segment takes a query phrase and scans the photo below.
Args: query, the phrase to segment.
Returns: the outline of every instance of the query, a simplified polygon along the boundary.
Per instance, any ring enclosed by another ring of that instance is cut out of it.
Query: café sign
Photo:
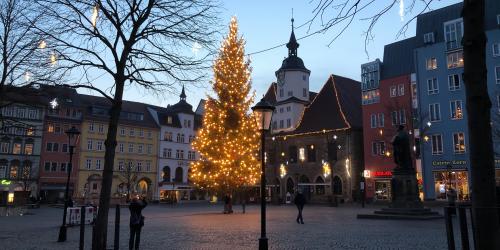
[[[462,166],[467,165],[467,161],[465,160],[455,160],[449,161],[443,160],[441,161],[432,161],[432,166],[443,166],[445,167],[449,165],[456,166]]]
[[[392,172],[390,171],[374,171],[372,172],[374,177],[392,177]]]
[[[8,180],[2,179],[1,181],[0,179],[0,184],[3,185],[10,185],[12,182]]]

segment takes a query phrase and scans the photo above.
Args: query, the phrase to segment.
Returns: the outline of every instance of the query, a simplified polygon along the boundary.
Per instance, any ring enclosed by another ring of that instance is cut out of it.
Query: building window
[[[500,43],[496,42],[498,43],[493,43],[492,46],[492,51],[493,57],[495,57],[500,56]]]
[[[287,119],[287,128],[291,128],[292,127],[291,123],[291,119]]]
[[[297,161],[297,147],[295,146],[289,146],[289,159],[290,163],[296,163]]]
[[[443,146],[442,135],[440,134],[436,134],[431,136],[432,146],[432,154],[435,155],[439,155],[443,154]]]
[[[140,162],[137,162],[137,172],[141,172],[142,170],[142,162],[138,161]]]
[[[0,178],[4,178],[6,177],[7,165],[5,163],[1,163],[0,168]]]
[[[27,133],[25,133],[29,136],[34,136],[35,135],[34,130],[34,128],[33,127],[29,127],[28,129],[27,127]]]
[[[450,53],[447,56],[447,65],[448,69],[456,68],[459,67],[463,67],[463,51],[456,51],[458,52]]]
[[[48,152],[52,152],[53,144],[51,142],[47,142],[46,145],[46,151]]]
[[[459,133],[454,133],[453,136],[454,152],[457,154],[461,154],[465,153],[465,140],[464,133],[462,132],[457,132]]]
[[[143,138],[144,136],[144,130],[143,129],[139,129],[139,137]]]
[[[178,142],[178,144],[181,140],[181,134],[178,133],[177,135],[176,142]]]
[[[179,159],[180,157],[180,150],[176,150],[176,159]]]
[[[124,162],[123,161],[119,161],[118,166],[118,170],[120,171],[124,171]]]
[[[371,128],[376,128],[377,124],[377,115],[375,114],[371,114],[370,119]]]
[[[97,151],[103,151],[103,141],[97,141],[96,143],[96,147]]]
[[[173,132],[165,132],[164,135],[164,140],[167,141],[172,141],[173,134],[171,133]]]
[[[429,33],[424,34],[424,42],[425,44],[429,44],[434,43],[434,34],[433,32],[429,32]]]
[[[303,88],[303,97],[307,97],[307,89],[305,88]]]
[[[405,90],[404,85],[405,84],[399,84],[398,87],[398,96],[403,96],[404,94],[404,88]]]
[[[496,66],[495,69],[496,84],[500,84],[500,66]]]
[[[179,142],[184,143],[185,141],[185,135],[183,134],[181,134],[181,139],[180,137],[181,141]]]
[[[291,106],[287,106],[286,109],[287,112],[290,112],[291,110]]]
[[[277,121],[273,121],[273,127],[272,127],[274,130],[277,129]]]
[[[3,153],[8,153],[9,151],[10,143],[8,142],[3,142],[1,143],[0,152]]]
[[[152,131],[148,130],[147,132],[147,136],[150,140],[152,137]]]
[[[385,142],[383,141],[373,141],[372,144],[372,154],[373,156],[380,155],[384,155],[385,153],[386,148],[385,147]]]
[[[440,105],[439,103],[435,103],[433,104],[429,104],[429,108],[430,120],[432,122],[436,121],[440,121],[441,120],[440,115]]]
[[[62,172],[66,172],[66,163],[61,163],[60,166],[60,171]]]
[[[134,144],[130,143],[129,143],[128,147],[128,151],[129,153],[133,153],[134,149]]]
[[[135,129],[134,128],[130,128],[129,132],[129,136],[135,136]]]
[[[169,158],[172,158],[172,149],[167,149],[167,156],[165,157]]]
[[[399,123],[399,112],[397,111],[392,111],[391,113],[392,125],[398,125]]]
[[[101,160],[99,159],[96,160],[96,165],[95,169],[98,170],[102,169],[101,168]]]
[[[34,145],[31,143],[27,143],[29,144],[25,144],[25,148],[24,153],[27,155],[32,155],[33,153],[33,149]]]
[[[21,152],[22,144],[20,143],[16,143],[16,141],[13,145],[13,149],[12,154],[21,154]]]
[[[451,119],[462,119],[463,117],[462,101],[460,100],[453,100],[455,101],[450,101],[450,111]]]
[[[315,149],[314,145],[308,145],[307,148],[307,155],[308,159],[307,157],[308,162],[315,162],[316,160],[316,147]]]
[[[394,97],[397,96],[397,87],[395,86],[391,86],[390,89],[390,97]]]
[[[59,144],[57,143],[53,143],[53,146],[52,151],[54,152],[58,152],[59,151],[58,148]]]
[[[47,125],[47,132],[52,133],[54,132],[54,125],[50,123]]]
[[[403,110],[402,108],[399,112],[399,122],[401,123],[398,123],[402,125],[406,124],[406,116],[404,108]]]
[[[384,113],[379,113],[378,116],[378,127],[379,127],[383,128],[384,126]]]
[[[146,161],[146,170],[144,171],[148,172],[151,172],[151,162],[150,161]]]
[[[280,129],[284,128],[284,120],[280,120]]]
[[[59,133],[61,133],[61,128],[60,124],[55,124],[55,133],[61,134]]]
[[[98,132],[100,133],[104,133],[104,124],[99,124],[98,127]]]
[[[447,50],[451,50],[456,49],[461,47],[461,41],[463,34],[463,23],[462,19],[458,19],[458,20],[451,21],[444,24],[446,47]]]
[[[448,78],[449,90],[452,91],[459,90],[460,88],[460,79],[458,74],[452,74],[454,75],[449,75]]]
[[[45,162],[44,169],[45,172],[49,172],[50,170],[51,163],[49,162]]]
[[[440,93],[439,92],[439,87],[437,78],[427,79],[428,93],[429,95],[436,94]]]
[[[143,144],[139,144],[138,147],[138,153],[141,154],[143,153],[143,149],[144,145]]]
[[[92,164],[92,160],[90,159],[86,159],[86,163],[85,167],[86,165],[86,169],[91,169]]]
[[[51,166],[51,170],[52,172],[56,172],[57,170],[57,165],[59,165],[55,162],[52,162]]]
[[[284,108],[282,106],[280,109],[279,107],[279,112],[282,113],[284,112]]]
[[[284,95],[284,90],[285,89],[281,88],[280,87],[279,92],[280,97],[283,97]]]
[[[426,61],[426,69],[428,70],[432,70],[437,69],[437,59],[435,58],[428,58]]]
[[[123,143],[119,143],[119,152],[122,153],[124,152],[124,144]]]
[[[68,151],[68,144],[62,144],[62,151],[63,153],[67,153]]]
[[[121,127],[120,130],[120,134],[121,136],[125,136],[126,132],[124,127]]]
[[[93,150],[93,143],[91,139],[88,139],[87,142],[87,150]]]
[[[94,130],[94,123],[89,123],[89,132],[93,132]]]
[[[375,89],[375,90],[366,91],[362,92],[362,104],[365,105],[375,103],[379,103],[380,99],[380,94],[379,89]]]
[[[147,146],[147,154],[150,155],[152,154],[152,146],[153,145],[149,144]]]

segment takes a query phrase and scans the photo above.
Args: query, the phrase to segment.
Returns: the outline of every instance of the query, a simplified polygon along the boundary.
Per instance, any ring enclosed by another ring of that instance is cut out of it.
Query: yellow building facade
[[[113,203],[126,201],[127,194],[138,194],[151,200],[156,191],[157,181],[158,137],[159,129],[149,115],[144,104],[126,102],[123,106],[117,134],[117,145],[115,151],[111,196]],[[85,203],[97,203],[100,195],[104,165],[105,143],[108,127],[108,118],[97,115],[102,113],[102,106],[89,109],[82,123],[80,139],[80,150],[77,189],[74,197]],[[127,103],[135,107],[127,111]]]

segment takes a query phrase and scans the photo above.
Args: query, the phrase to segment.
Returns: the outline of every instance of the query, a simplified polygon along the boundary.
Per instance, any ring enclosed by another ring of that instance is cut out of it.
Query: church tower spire
[[[186,96],[184,86],[183,84],[182,89],[180,96],[180,100],[182,101],[185,101],[186,100]]]
[[[289,51],[289,57],[292,56],[297,56],[297,50],[299,46],[299,45],[297,42],[294,32],[294,19],[292,16],[291,23],[292,27],[292,31],[291,33],[289,42],[286,45]]]

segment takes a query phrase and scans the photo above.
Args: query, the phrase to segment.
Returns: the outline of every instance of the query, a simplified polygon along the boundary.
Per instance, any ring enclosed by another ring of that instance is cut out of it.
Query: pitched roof
[[[119,122],[121,124],[134,125],[140,127],[159,128],[150,113],[147,109],[148,105],[150,107],[152,106],[147,104],[137,102],[127,101],[124,100],[122,103],[122,108],[120,117]],[[111,106],[110,101],[103,97],[82,94],[78,94],[81,99],[83,108],[84,116],[87,119],[92,119],[106,121],[109,117],[108,113]]]
[[[424,46],[423,34],[434,32],[434,38],[436,43],[444,42],[444,29],[442,25],[445,22],[456,19],[460,18],[463,5],[463,3],[458,3],[442,8],[438,9],[422,14],[418,15],[417,19],[416,34],[417,39],[418,43],[418,47]]]
[[[414,66],[414,57],[413,52],[417,45],[417,37],[413,37],[390,44],[384,46],[384,55],[381,73],[381,80],[395,77],[403,75],[412,73],[415,71]]]
[[[289,133],[292,134],[312,132],[317,132],[325,130],[332,130],[354,128],[361,128],[362,124],[361,103],[361,96],[360,83],[351,79],[335,75],[331,75],[323,87],[309,106],[305,108],[301,121],[295,130]]]

